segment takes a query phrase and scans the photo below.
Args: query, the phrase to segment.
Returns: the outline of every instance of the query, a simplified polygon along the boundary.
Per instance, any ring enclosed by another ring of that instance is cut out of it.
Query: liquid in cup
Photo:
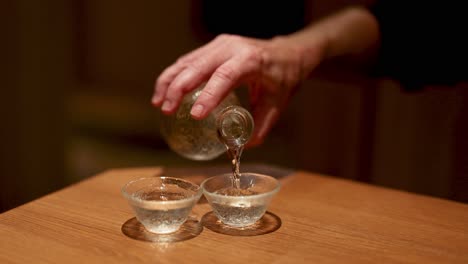
[[[178,230],[183,223],[185,222],[193,207],[201,197],[202,191],[200,187],[188,181],[177,178],[167,177],[162,176],[160,177],[154,177],[142,178],[128,183],[122,188],[122,192],[135,213],[137,220],[150,232],[160,234],[165,234],[172,233]]]
[[[270,202],[273,197],[280,189],[280,184],[275,178],[266,175],[251,173],[242,173],[239,179],[239,189],[232,185],[232,174],[225,174],[212,177],[204,181],[201,186],[204,194],[211,206],[214,213],[222,223],[231,227],[242,228],[255,224],[265,213]]]

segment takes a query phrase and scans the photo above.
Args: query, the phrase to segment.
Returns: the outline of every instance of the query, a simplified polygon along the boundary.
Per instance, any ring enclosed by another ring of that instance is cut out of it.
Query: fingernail
[[[203,105],[198,104],[196,105],[192,108],[191,112],[190,112],[192,116],[196,117],[200,117],[203,113],[204,107]]]
[[[160,95],[156,93],[156,94],[153,95],[152,99],[152,103],[156,104],[161,102],[158,102],[162,99]]]
[[[172,105],[171,101],[167,100],[165,101],[164,102],[161,108],[162,111],[170,111],[171,109],[171,105]]]

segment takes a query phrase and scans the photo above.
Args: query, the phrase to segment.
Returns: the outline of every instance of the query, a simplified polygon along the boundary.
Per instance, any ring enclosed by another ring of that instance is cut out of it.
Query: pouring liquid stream
[[[241,177],[240,168],[240,160],[244,146],[242,145],[240,146],[228,147],[228,154],[231,160],[232,166],[232,174],[231,179],[232,183],[232,187],[236,189],[240,189],[240,175]]]
[[[247,195],[242,192],[247,190],[241,190],[240,181],[241,176],[240,169],[240,159],[245,145],[249,140],[253,131],[253,119],[248,111],[239,107],[233,106],[225,109],[218,118],[217,123],[219,140],[224,144],[227,150],[227,154],[231,162],[232,170],[231,183],[232,181],[232,193],[240,196]]]

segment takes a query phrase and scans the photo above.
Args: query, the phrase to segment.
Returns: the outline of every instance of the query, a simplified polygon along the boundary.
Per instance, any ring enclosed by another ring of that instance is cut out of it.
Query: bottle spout
[[[217,119],[217,126],[218,136],[221,142],[223,142],[228,148],[235,147],[240,147],[244,145],[249,141],[251,137],[253,132],[254,124],[253,118],[249,112],[246,109],[239,106],[230,106],[222,110]]]

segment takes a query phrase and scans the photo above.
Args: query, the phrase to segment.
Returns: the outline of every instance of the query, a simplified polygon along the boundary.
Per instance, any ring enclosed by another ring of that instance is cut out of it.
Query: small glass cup
[[[232,174],[224,174],[206,179],[201,185],[204,194],[211,206],[214,213],[222,223],[228,226],[238,228],[243,228],[255,224],[265,213],[272,198],[280,189],[280,184],[278,180],[270,176],[253,173],[242,173],[240,177],[240,189],[236,189],[233,185]]]
[[[186,220],[192,209],[202,195],[202,190],[198,185],[182,179],[162,176],[150,177],[137,179],[129,182],[122,189],[122,193],[135,213],[137,220],[150,232],[158,234],[166,234],[176,232]]]

